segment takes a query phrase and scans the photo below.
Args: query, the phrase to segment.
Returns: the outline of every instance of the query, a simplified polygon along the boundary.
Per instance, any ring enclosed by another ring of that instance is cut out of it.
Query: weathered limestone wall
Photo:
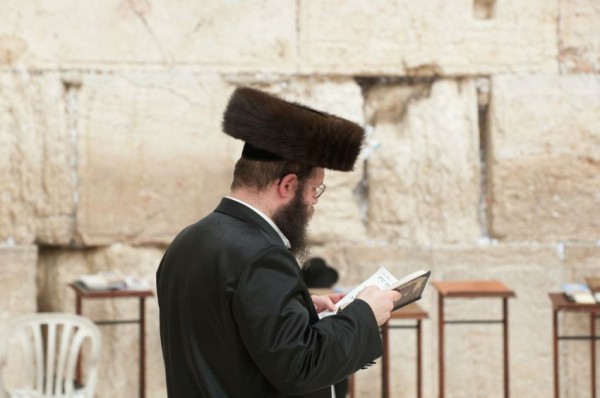
[[[335,113],[367,126],[369,140],[354,173],[327,173],[327,192],[319,204],[310,230],[315,252],[341,271],[340,286],[354,286],[383,264],[398,276],[421,268],[432,269],[433,279],[501,279],[518,294],[510,305],[511,396],[545,398],[553,394],[550,292],[558,290],[562,282],[581,282],[586,275],[600,275],[600,10],[593,0],[462,0],[458,1],[360,0],[333,2],[279,0],[238,2],[201,1],[109,0],[101,2],[12,0],[0,2],[0,274],[3,288],[0,298],[0,333],[10,319],[35,311],[74,311],[74,295],[65,285],[80,274],[110,270],[141,275],[151,281],[166,245],[179,230],[210,211],[229,188],[232,169],[242,146],[220,132],[221,115],[230,93],[239,85],[250,85]],[[446,329],[446,397],[502,397],[500,329],[492,326],[456,326]],[[98,397],[123,396],[124,391],[137,391],[137,328],[124,325],[103,329],[104,346]],[[402,330],[392,332],[392,396],[415,396],[414,333]],[[577,398],[589,394],[588,344],[562,342],[561,397]],[[431,316],[424,323],[424,397],[437,397],[437,301],[434,289],[429,287],[421,303]],[[147,391],[150,398],[166,396],[158,327],[158,309],[154,298],[147,303]],[[88,303],[83,310],[90,318],[135,317],[137,309],[135,301]],[[448,317],[465,313],[484,319],[500,315],[499,302],[460,300],[448,302]],[[379,364],[357,374],[358,396],[371,397],[380,392]],[[576,315],[563,318],[561,325],[573,333],[586,333],[589,324]]]

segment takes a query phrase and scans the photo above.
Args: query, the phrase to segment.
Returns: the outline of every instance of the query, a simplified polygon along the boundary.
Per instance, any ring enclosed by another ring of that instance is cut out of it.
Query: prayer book
[[[585,304],[595,304],[596,300],[590,289],[586,284],[578,283],[563,283],[562,286],[562,290],[567,299],[576,303]]]
[[[386,289],[394,289],[401,293],[402,297],[394,303],[394,311],[400,308],[420,299],[424,290],[431,273],[430,271],[420,270],[412,273],[400,279],[395,278],[385,267],[380,267],[377,271],[366,280],[346,294],[347,295],[336,304],[336,311],[324,311],[318,314],[322,318],[335,314],[339,311],[341,311],[354,300],[361,291],[368,286],[376,286],[383,290]]]
[[[150,285],[146,280],[142,278],[130,276],[123,276],[116,272],[112,272],[103,272],[95,274],[82,275],[74,282],[87,290],[99,291],[110,290],[150,290]]]
[[[125,280],[118,274],[114,272],[102,272],[102,273],[82,275],[75,281],[85,288],[89,290],[112,290],[121,289],[125,287]]]

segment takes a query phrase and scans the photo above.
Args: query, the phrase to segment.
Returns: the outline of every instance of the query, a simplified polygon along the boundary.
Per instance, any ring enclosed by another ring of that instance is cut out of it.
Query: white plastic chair
[[[20,317],[8,326],[0,343],[0,398],[61,397],[93,398],[97,379],[101,340],[101,336],[98,327],[90,320],[81,316],[69,313],[39,313]],[[10,346],[11,353],[16,342],[20,343],[24,361],[24,372],[25,384],[22,388],[7,390],[2,372],[7,363],[7,354]],[[83,344],[89,339],[89,351],[86,344],[85,366],[86,384],[78,389],[74,385],[78,360]]]

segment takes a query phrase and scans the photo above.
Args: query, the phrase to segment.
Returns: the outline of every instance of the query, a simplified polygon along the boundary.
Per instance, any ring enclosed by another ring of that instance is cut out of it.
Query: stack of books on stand
[[[564,283],[561,287],[566,298],[576,303],[583,304],[593,304],[600,303],[600,277],[586,277],[586,283]]]
[[[115,272],[102,272],[102,273],[83,275],[76,279],[75,283],[87,290],[99,291],[112,290],[149,290],[151,285],[143,278],[128,276],[123,276]]]

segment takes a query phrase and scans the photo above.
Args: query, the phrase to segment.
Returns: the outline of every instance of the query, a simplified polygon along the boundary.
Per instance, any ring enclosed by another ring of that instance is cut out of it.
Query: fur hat
[[[226,134],[246,142],[242,156],[263,161],[287,160],[309,165],[342,171],[352,170],[361,148],[364,136],[364,129],[357,124],[336,116],[315,110],[300,104],[288,102],[269,94],[246,87],[239,87],[232,95],[224,114],[223,129]]]

